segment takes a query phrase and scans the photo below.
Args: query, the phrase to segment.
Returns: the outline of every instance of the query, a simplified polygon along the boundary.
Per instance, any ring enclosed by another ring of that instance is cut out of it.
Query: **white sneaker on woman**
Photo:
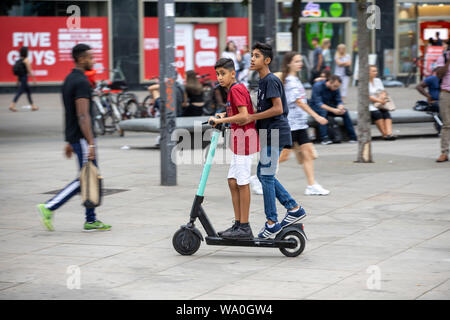
[[[320,185],[317,182],[316,184],[309,186],[306,187],[304,194],[307,195],[327,195],[331,192],[330,191],[325,189]]]

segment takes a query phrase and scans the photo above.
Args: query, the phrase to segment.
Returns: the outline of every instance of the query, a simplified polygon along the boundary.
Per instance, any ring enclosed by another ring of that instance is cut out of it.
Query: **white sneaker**
[[[311,186],[307,186],[304,193],[306,195],[327,195],[331,192],[330,191],[325,189],[320,185],[316,183],[317,184],[315,184]]]
[[[258,195],[262,195],[263,193],[262,185],[257,176],[251,176],[250,179],[250,184],[252,192]]]

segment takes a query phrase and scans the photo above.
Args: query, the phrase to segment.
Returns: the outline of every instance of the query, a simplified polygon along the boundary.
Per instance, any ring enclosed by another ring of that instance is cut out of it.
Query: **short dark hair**
[[[268,44],[266,43],[256,42],[252,49],[252,51],[256,49],[260,51],[264,57],[265,58],[270,58],[272,62],[273,58],[273,52],[272,47]]]
[[[81,43],[79,43],[72,48],[72,56],[75,62],[77,62],[79,58],[83,56],[84,55],[86,51],[91,50],[91,47],[88,45]]]
[[[318,37],[314,37],[310,40],[319,42],[319,38]]]
[[[342,84],[342,80],[340,76],[336,75],[331,75],[328,79],[331,83],[335,83],[333,82],[337,81]]]
[[[233,71],[235,70],[235,66],[233,60],[228,58],[220,58],[216,63],[214,67],[216,69],[220,68],[224,68],[228,70]]]
[[[24,46],[20,48],[20,57],[22,58],[26,58],[28,55],[28,47]]]

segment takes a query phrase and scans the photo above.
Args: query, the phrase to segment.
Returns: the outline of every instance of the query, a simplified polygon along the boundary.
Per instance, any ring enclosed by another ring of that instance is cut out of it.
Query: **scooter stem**
[[[205,164],[203,170],[200,183],[199,184],[197,192],[197,196],[199,196],[203,197],[210,170],[211,169],[212,161],[214,157],[219,135],[220,135],[220,131],[218,130],[214,130],[211,140],[210,146]]]

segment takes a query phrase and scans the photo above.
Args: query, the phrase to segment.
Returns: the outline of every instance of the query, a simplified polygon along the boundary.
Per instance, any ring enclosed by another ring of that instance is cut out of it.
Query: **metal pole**
[[[161,136],[160,143],[161,175],[161,185],[170,186],[176,185],[176,167],[171,158],[172,151],[177,141],[171,141],[171,136],[175,128],[176,106],[175,79],[176,81],[175,58],[175,5],[174,0],[158,0],[159,41],[160,87],[161,110],[160,119]]]

